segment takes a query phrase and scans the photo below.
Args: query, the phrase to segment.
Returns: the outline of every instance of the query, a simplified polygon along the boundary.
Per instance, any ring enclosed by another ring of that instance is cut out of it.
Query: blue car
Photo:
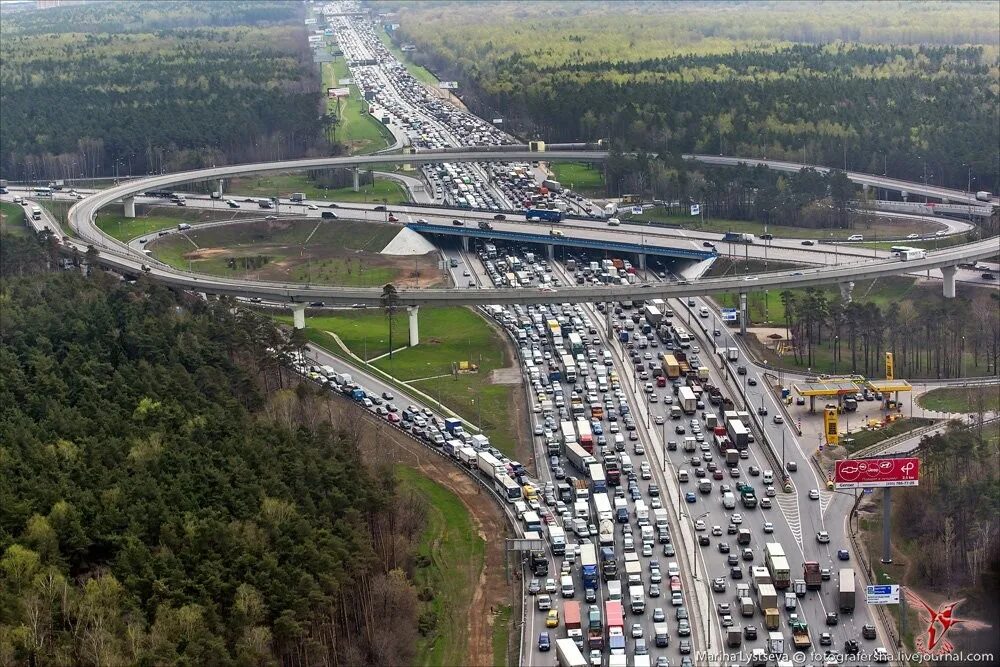
[[[538,639],[538,649],[541,651],[549,651],[551,647],[550,636],[548,632],[540,632]]]
[[[697,499],[695,493],[691,492],[687,492],[685,495],[686,502],[691,503],[695,503]]]
[[[838,559],[844,561],[848,561],[850,557],[847,549],[840,549],[837,553]]]
[[[603,434],[603,427],[600,421],[591,419],[591,427],[593,435],[599,435]]]

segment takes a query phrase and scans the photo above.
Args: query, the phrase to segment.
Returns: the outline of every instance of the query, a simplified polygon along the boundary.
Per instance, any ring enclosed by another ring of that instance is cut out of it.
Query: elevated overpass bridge
[[[170,286],[202,293],[264,299],[295,304],[297,324],[308,302],[321,300],[326,303],[380,305],[383,291],[378,288],[351,288],[229,279],[190,273],[156,262],[98,229],[94,220],[98,209],[122,199],[128,215],[134,216],[134,198],[143,191],[246,174],[328,167],[354,167],[409,162],[538,160],[543,154],[516,147],[512,150],[479,150],[449,149],[404,155],[394,154],[320,158],[225,166],[151,177],[125,183],[99,192],[75,204],[68,213],[69,225],[78,238],[64,241],[84,253],[89,245],[98,250],[98,261],[107,266],[131,274],[143,273]],[[398,289],[399,304],[411,307],[411,323],[415,328],[417,308],[422,305],[465,305],[615,301],[654,298],[673,298],[722,293],[740,293],[743,301],[747,293],[834,283],[849,284],[854,281],[935,268],[943,270],[945,296],[954,297],[956,265],[1000,254],[998,239],[994,238],[929,253],[923,258],[904,261],[897,259],[875,259],[794,271],[783,271],[749,276],[706,279],[690,283],[647,283],[624,286],[592,286],[534,289]],[[595,231],[590,241],[603,248],[649,253],[648,245],[623,242],[608,230],[606,237]],[[545,151],[544,160],[602,160],[608,155],[605,151]],[[458,234],[466,237],[490,231],[462,227]],[[684,249],[691,260],[711,254]],[[540,240],[553,244],[559,237],[539,234]],[[440,225],[435,225],[435,233],[443,233]],[[680,251],[663,247],[663,253]]]

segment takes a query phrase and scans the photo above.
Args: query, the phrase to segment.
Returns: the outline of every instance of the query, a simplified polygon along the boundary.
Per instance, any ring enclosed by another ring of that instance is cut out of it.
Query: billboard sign
[[[841,460],[836,462],[834,481],[836,489],[872,488],[901,487],[918,486],[919,472],[919,459],[909,457],[905,458],[885,458],[879,459]]]
[[[868,605],[900,604],[900,585],[870,585],[866,587],[866,601]]]
[[[437,88],[445,90],[456,90],[460,87],[457,81],[439,81]]]

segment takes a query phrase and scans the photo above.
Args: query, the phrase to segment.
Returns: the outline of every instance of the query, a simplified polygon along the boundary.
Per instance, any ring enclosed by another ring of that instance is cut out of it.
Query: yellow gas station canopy
[[[859,388],[855,382],[847,381],[823,380],[824,381],[806,382],[799,384],[794,384],[793,387],[799,395],[811,397],[820,396],[837,396],[857,393]]]
[[[862,383],[873,391],[885,393],[896,392],[907,392],[912,391],[912,386],[904,380],[894,379],[896,380],[886,380],[867,380]]]

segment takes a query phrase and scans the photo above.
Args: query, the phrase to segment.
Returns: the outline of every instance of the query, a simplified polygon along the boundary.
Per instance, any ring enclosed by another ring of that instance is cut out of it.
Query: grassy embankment
[[[172,266],[220,276],[360,287],[376,287],[392,282],[402,285],[412,284],[419,278],[421,284],[439,284],[444,278],[436,264],[437,256],[401,257],[378,254],[399,232],[399,226],[343,220],[280,221],[263,221],[193,230],[184,234],[173,234],[148,245],[156,258]]]
[[[395,352],[391,360],[387,355],[389,348],[389,329],[387,319],[381,310],[350,311],[307,318],[307,334],[311,341],[341,356],[342,352],[327,332],[335,332],[354,354],[372,362],[379,369],[430,396],[476,425],[480,425],[495,446],[509,456],[515,458],[516,431],[512,423],[514,394],[517,386],[492,384],[489,380],[490,371],[509,365],[505,345],[499,334],[476,313],[464,307],[421,308],[419,313],[420,345]],[[407,316],[405,312],[399,315],[393,329],[393,346],[397,349],[407,344]],[[479,372],[452,375],[453,367],[461,361],[470,361],[479,366]],[[278,320],[291,324],[291,316],[277,316]]]
[[[904,418],[893,422],[884,428],[872,431],[859,431],[853,432],[847,437],[851,441],[843,443],[848,453],[853,453],[862,449],[933,423],[934,419],[915,418]]]
[[[484,562],[485,542],[477,533],[467,509],[454,493],[411,468],[397,465],[395,472],[401,487],[411,491],[425,499],[427,508],[426,525],[416,553],[416,565],[413,577],[415,587],[419,590],[428,589],[433,592],[433,599],[423,602],[422,625],[427,624],[426,635],[419,640],[416,664],[425,667],[445,667],[462,663],[468,652],[467,616]]]
[[[368,106],[356,85],[350,84],[350,97],[340,98],[338,107],[338,99],[328,100],[327,107],[329,114],[338,116],[338,121],[333,129],[336,141],[346,146],[350,154],[372,153],[387,147],[395,141],[392,135],[382,124],[368,114]],[[336,56],[333,62],[322,64],[323,90],[340,87],[339,80],[351,78],[350,71],[343,56]]]
[[[385,31],[379,30],[377,32],[381,41],[388,49],[406,68],[411,75],[417,80],[430,85],[436,86],[439,80],[435,75],[425,68],[412,62],[406,54],[394,44]]]
[[[97,226],[107,234],[121,241],[126,241],[163,230],[176,228],[179,223],[185,222],[191,224],[215,220],[226,220],[235,218],[241,215],[223,207],[216,209],[202,209],[171,206],[137,206],[137,218],[125,218],[121,206],[112,206],[99,210],[97,217]]]
[[[924,394],[917,399],[919,404],[926,409],[938,412],[963,413],[970,413],[977,412],[980,408],[986,411],[1000,412],[1000,390],[997,386],[987,387],[958,387],[934,389]]]
[[[408,202],[408,197],[403,187],[395,181],[375,178],[374,184],[362,185],[356,193],[351,186],[340,188],[327,188],[319,186],[304,173],[282,173],[255,177],[246,177],[233,179],[228,190],[231,195],[262,197],[280,196],[286,198],[293,192],[302,192],[310,199],[358,203],[376,202],[380,203],[399,204]]]
[[[493,667],[510,667],[510,657],[508,654],[508,650],[510,643],[510,634],[514,629],[511,624],[512,608],[510,605],[505,605],[499,609],[494,621],[492,642],[493,646]]]
[[[564,187],[583,194],[595,196],[602,196],[604,192],[603,175],[601,171],[586,163],[566,162],[554,162],[549,164],[549,168],[558,182]]]
[[[0,233],[7,235],[28,237],[28,229],[26,225],[26,217],[21,206],[10,203],[4,202],[0,204]]]

